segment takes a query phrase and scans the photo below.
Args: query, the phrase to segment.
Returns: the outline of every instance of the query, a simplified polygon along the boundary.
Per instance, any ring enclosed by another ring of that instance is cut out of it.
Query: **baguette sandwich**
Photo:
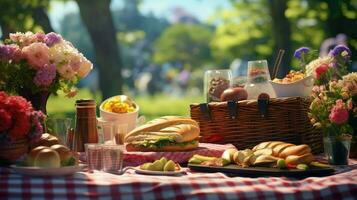
[[[189,118],[174,116],[166,116],[150,121],[144,125],[139,127],[128,133],[124,139],[126,146],[127,151],[187,151],[198,147],[198,140],[200,131],[199,126],[197,122]]]

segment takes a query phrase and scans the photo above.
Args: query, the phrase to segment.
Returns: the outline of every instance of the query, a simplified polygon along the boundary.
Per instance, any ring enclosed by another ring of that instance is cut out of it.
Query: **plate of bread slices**
[[[189,161],[188,167],[192,170],[196,171],[211,172],[221,172],[236,176],[249,176],[253,177],[264,176],[291,176],[296,177],[323,176],[332,174],[334,170],[330,165],[317,161],[311,152],[311,148],[307,144],[296,145],[280,141],[269,141],[267,142],[263,142],[250,149],[239,150],[235,149],[227,149],[220,158],[202,156],[200,155],[194,155]]]

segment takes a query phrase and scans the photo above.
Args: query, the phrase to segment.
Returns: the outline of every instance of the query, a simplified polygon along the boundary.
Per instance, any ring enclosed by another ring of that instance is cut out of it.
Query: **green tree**
[[[103,0],[99,1],[95,0],[76,0],[77,3],[80,9],[80,13],[83,21],[87,28],[94,47],[96,62],[99,74],[99,86],[102,92],[102,97],[107,98],[122,93],[122,87],[123,83],[121,71],[122,65],[121,55],[118,46],[118,42],[116,39],[116,33],[110,9],[111,0]],[[99,13],[101,14],[94,14]]]
[[[249,1],[246,0],[242,1],[232,1],[232,8],[219,11],[216,17],[220,22],[216,29],[211,45],[213,57],[224,66],[229,66],[230,62],[236,58],[240,58],[245,60],[256,59],[264,59],[271,58],[273,51],[274,40],[272,38],[271,26],[272,20],[269,14],[268,3],[263,0],[255,0]]]
[[[22,0],[19,4],[19,1],[7,0],[1,0],[0,5],[0,25],[2,32],[2,40],[8,37],[9,33],[20,31],[24,32],[27,31],[40,31],[49,32],[54,31],[50,23],[49,18],[47,14],[47,10],[49,6],[49,0]]]
[[[212,38],[212,33],[211,29],[205,26],[197,24],[186,24],[178,23],[180,24],[175,24],[167,28],[156,41],[154,49],[155,50],[154,57],[154,62],[158,63],[173,62],[177,62],[184,65],[189,65],[193,67],[199,67],[210,60],[210,50],[209,43]]]

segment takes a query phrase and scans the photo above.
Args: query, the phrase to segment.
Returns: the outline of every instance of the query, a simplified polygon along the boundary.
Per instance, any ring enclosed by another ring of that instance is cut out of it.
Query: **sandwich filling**
[[[177,142],[174,138],[170,137],[160,137],[153,140],[145,140],[132,142],[132,144],[140,148],[152,148],[159,149],[166,146],[184,146],[192,144],[197,144],[198,142],[197,140],[182,142]]]

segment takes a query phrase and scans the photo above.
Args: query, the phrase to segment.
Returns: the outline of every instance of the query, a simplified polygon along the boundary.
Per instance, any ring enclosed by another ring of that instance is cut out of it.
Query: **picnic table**
[[[115,199],[223,199],[337,199],[357,199],[357,160],[350,160],[350,166],[336,167],[336,174],[324,177],[310,177],[302,179],[294,179],[286,177],[260,177],[256,178],[242,177],[229,177],[222,173],[205,173],[190,171],[187,167],[184,174],[177,176],[158,176],[137,174],[134,170],[130,170],[121,175],[117,175],[99,171],[89,172],[78,172],[72,175],[60,177],[50,177],[52,176],[39,177],[23,175],[16,173],[10,168],[0,168],[0,199]]]

